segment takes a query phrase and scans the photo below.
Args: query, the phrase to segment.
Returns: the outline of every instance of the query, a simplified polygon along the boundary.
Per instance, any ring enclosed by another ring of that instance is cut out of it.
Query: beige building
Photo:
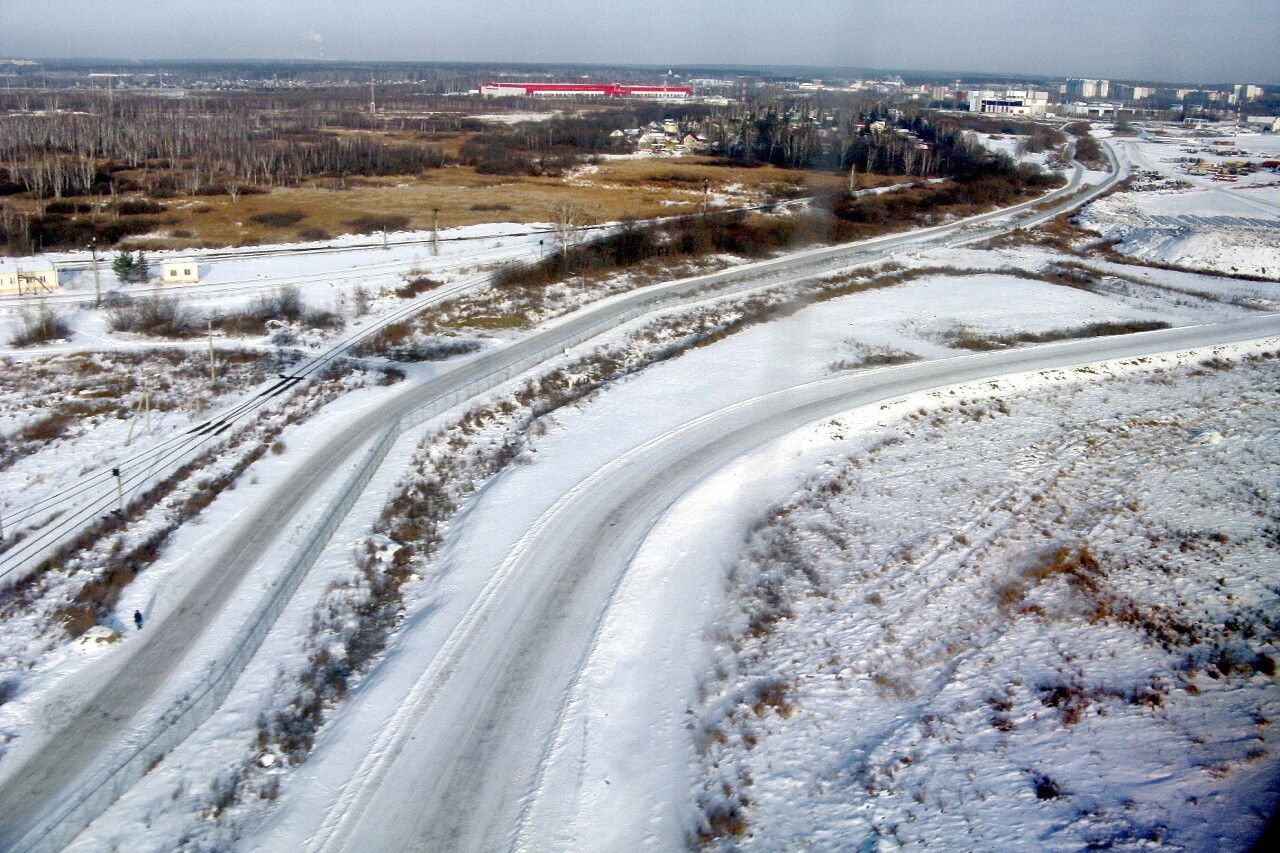
[[[197,261],[192,259],[174,259],[160,262],[162,283],[199,283],[199,266]]]
[[[5,263],[0,265],[0,294],[29,295],[34,296],[55,291],[59,288],[58,272],[53,266],[46,266],[25,268],[17,264]]]

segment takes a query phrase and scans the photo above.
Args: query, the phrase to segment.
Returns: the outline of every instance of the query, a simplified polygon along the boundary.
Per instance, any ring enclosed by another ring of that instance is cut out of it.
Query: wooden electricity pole
[[[209,359],[210,387],[211,393],[215,390],[216,382],[216,370],[215,355],[213,339],[212,320],[208,320],[208,329],[209,337],[208,341],[209,347]]]
[[[96,238],[93,238],[90,245],[92,258],[92,266],[95,298],[93,307],[98,308],[100,305],[101,294],[100,293],[100,278],[98,264],[98,258],[96,252]]]

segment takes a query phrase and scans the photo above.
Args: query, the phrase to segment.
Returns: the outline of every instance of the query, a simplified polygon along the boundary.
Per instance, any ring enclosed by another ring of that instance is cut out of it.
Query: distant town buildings
[[[1131,85],[1112,82],[1109,88],[1109,97],[1122,101],[1142,101],[1155,96],[1158,92],[1155,87]]]
[[[1048,110],[1049,98],[1048,92],[1032,90],[980,90],[969,92],[969,108],[971,112],[1036,116],[1044,116]]]
[[[1060,91],[1069,99],[1084,100],[1102,99],[1110,96],[1110,81],[1103,79],[1079,78],[1069,78]]]
[[[1063,104],[1058,107],[1057,112],[1061,114],[1093,118],[1107,118],[1114,117],[1117,111],[1123,106],[1116,103],[1094,101],[1096,102],[1078,102]]]
[[[523,97],[559,99],[568,98],[583,98],[636,99],[667,101],[681,101],[691,99],[694,90],[686,87],[662,86],[627,86],[612,84],[507,83],[489,83],[480,87],[480,94],[485,97]]]

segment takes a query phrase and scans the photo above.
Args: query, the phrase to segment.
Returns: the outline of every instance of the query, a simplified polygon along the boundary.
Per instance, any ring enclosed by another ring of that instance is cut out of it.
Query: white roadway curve
[[[202,672],[192,672],[186,661],[233,597],[245,595],[246,578],[276,597],[287,597],[308,565],[301,557],[301,568],[259,564],[263,549],[294,524],[307,500],[337,476],[345,476],[373,441],[387,429],[405,429],[491,388],[577,343],[655,309],[828,273],[874,260],[903,247],[949,244],[1028,224],[1081,201],[1079,167],[1067,186],[1050,195],[1056,200],[1073,195],[1056,208],[1031,211],[1046,203],[1046,197],[948,225],[842,245],[813,249],[704,276],[651,287],[603,300],[501,349],[494,350],[414,387],[343,429],[278,488],[268,508],[227,533],[223,549],[188,571],[193,576],[187,596],[171,614],[147,629],[146,640],[109,662],[112,677],[74,697],[77,706],[48,721],[51,737],[13,747],[0,770],[0,849],[49,850],[62,846],[206,717],[229,687],[219,686],[215,695]],[[595,587],[594,572],[581,575],[582,589],[575,589],[574,573],[523,601],[499,595],[493,602],[520,604],[518,614],[502,613],[495,625],[560,625],[564,613],[578,612],[578,600],[597,602],[610,586]],[[232,630],[222,657],[220,684],[243,668],[279,609],[264,604],[254,619]],[[447,801],[463,805],[469,778],[482,787],[494,785],[492,773],[479,777],[460,766]],[[630,516],[643,517],[655,507],[650,499],[642,498],[619,517],[617,533],[636,530]],[[200,704],[167,705],[177,679]],[[535,657],[518,656],[515,667],[555,667],[556,663]],[[492,612],[482,601],[472,630],[479,630]],[[306,540],[313,545],[328,537],[320,521]],[[573,565],[591,566],[594,551],[587,549]],[[1117,178],[1118,171],[1088,195],[1102,191]],[[455,662],[441,658],[442,665],[473,665],[460,657]],[[705,462],[692,460],[690,471],[706,470]],[[573,670],[576,660],[559,663]],[[458,722],[473,716],[464,709]],[[533,642],[529,654],[544,647]]]
[[[825,380],[766,395],[695,419],[630,451],[577,484],[544,513],[508,556],[423,672],[406,701],[338,795],[310,846],[312,850],[395,850],[470,851],[555,849],[535,825],[521,826],[577,673],[584,663],[616,589],[650,530],[677,500],[717,470],[786,433],[860,407],[877,406],[907,394],[1011,375],[1280,336],[1280,315],[1272,314],[1246,320],[958,357]]]

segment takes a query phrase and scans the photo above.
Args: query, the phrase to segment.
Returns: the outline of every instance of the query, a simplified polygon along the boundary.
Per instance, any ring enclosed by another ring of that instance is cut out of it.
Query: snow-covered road
[[[578,672],[619,581],[650,530],[682,495],[720,468],[794,429],[861,407],[876,406],[910,393],[1016,374],[1263,338],[1280,334],[1280,315],[1247,320],[955,358],[817,382],[760,397],[697,419],[632,449],[567,491],[531,528],[454,628],[372,750],[331,803],[323,823],[310,840],[315,849],[509,849],[550,849],[564,823],[575,815],[571,788],[537,786],[538,778]]]
[[[284,566],[260,566],[258,557],[289,528],[313,525],[303,510],[317,494],[334,491],[333,470],[345,472],[387,423],[416,422],[485,391],[565,348],[660,306],[787,281],[849,267],[903,246],[949,242],[976,224],[1011,218],[1007,209],[956,224],[844,246],[813,250],[716,274],[660,286],[606,300],[510,346],[490,352],[386,402],[336,433],[280,486],[269,501],[202,563],[185,601],[148,629],[147,640],[114,657],[111,673],[98,672],[60,693],[61,711],[48,719],[48,738],[29,738],[10,754],[0,789],[0,847],[59,846],[125,789],[175,742],[167,732],[176,707],[182,709],[186,732],[216,701],[188,714],[187,695],[205,690],[205,668],[187,660],[247,577],[252,576],[264,601],[287,586]],[[498,783],[489,763],[494,743],[529,743],[518,764],[531,772],[539,765],[536,750],[517,709],[528,706],[543,715],[534,730],[553,728],[558,697],[590,642],[595,619],[580,620],[582,613],[599,615],[631,552],[653,521],[694,479],[736,454],[735,442],[750,444],[812,418],[825,405],[855,406],[825,383],[779,396],[767,405],[739,407],[659,441],[658,457],[627,456],[605,469],[600,478],[619,477],[604,490],[634,491],[637,502],[599,513],[597,485],[585,483],[583,495],[541,526],[560,539],[517,551],[500,577],[525,580],[533,575],[518,566],[547,563],[546,548],[572,557],[523,594],[513,596],[499,578],[460,627],[452,646],[457,654],[440,658],[435,671],[445,676],[461,667],[482,667],[473,677],[434,679],[428,686],[442,691],[424,710],[448,707],[450,685],[464,685],[458,700],[471,704],[479,691],[486,714],[455,713],[449,718],[475,723],[457,734],[456,743],[471,743],[478,760],[457,752],[459,771],[441,795],[441,803],[471,803],[477,798],[496,804],[489,823],[464,820],[455,830],[502,834],[511,824],[509,784]],[[239,629],[223,630],[220,665],[250,656],[265,627],[257,616]],[[339,840],[366,812],[356,803],[336,813],[333,833]],[[604,530],[616,519],[618,529],[599,541],[579,539],[583,512]],[[484,627],[495,625],[508,642],[491,651]],[[733,432],[706,449],[706,430]],[[1080,183],[1080,172],[1055,197],[1067,195]],[[1020,213],[1044,203],[1040,199],[1014,208]],[[395,729],[409,738],[415,726],[406,723]],[[653,474],[653,458],[672,461]],[[601,564],[614,566],[612,574],[593,570]]]

